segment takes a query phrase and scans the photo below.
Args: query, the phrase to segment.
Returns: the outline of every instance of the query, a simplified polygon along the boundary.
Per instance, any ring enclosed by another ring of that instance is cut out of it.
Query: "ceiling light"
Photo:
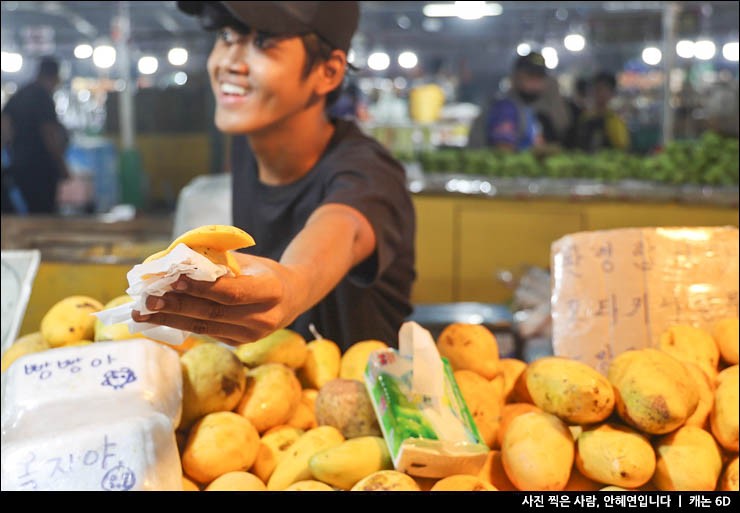
[[[23,58],[21,54],[13,52],[8,52],[2,51],[0,57],[0,66],[3,72],[14,73],[20,71],[23,65]]]
[[[415,67],[418,63],[418,57],[414,52],[410,51],[403,51],[398,57],[398,64],[403,68],[407,69],[411,69]]]
[[[116,50],[112,46],[106,45],[100,45],[95,48],[92,55],[94,65],[102,69],[107,69],[112,67],[116,60]]]
[[[158,68],[158,61],[156,57],[150,56],[144,56],[139,59],[138,64],[138,69],[141,74],[148,75],[154,74]]]
[[[586,41],[583,35],[577,34],[568,34],[564,39],[564,45],[566,49],[572,52],[578,52],[582,51],[585,47]]]
[[[532,52],[531,47],[528,43],[520,43],[517,47],[516,51],[519,56],[525,56]]]
[[[174,83],[177,85],[181,86],[187,83],[188,77],[186,73],[182,71],[179,71],[174,74],[173,79]]]
[[[487,16],[497,16],[501,14],[503,10],[500,4],[491,2],[477,1],[457,1],[453,3],[434,3],[426,4],[423,9],[424,15],[428,17],[456,17],[467,20],[472,20]]]
[[[174,66],[181,66],[187,63],[188,57],[188,51],[184,48],[176,47],[169,50],[168,55],[168,62]]]
[[[559,65],[559,60],[557,52],[555,48],[549,46],[542,48],[541,54],[545,60],[545,64],[548,69],[554,69]]]
[[[91,45],[87,44],[78,44],[74,49],[74,56],[78,59],[86,59],[90,58],[93,54],[93,49]]]
[[[739,58],[739,42],[729,42],[724,44],[722,50],[722,54],[725,59],[729,61],[738,62]]]
[[[642,60],[647,64],[652,66],[656,65],[660,63],[662,59],[662,53],[660,49],[656,47],[646,47],[642,52]]]
[[[712,41],[708,40],[698,40],[694,45],[694,54],[697,59],[704,60],[708,60],[712,59],[715,55],[716,51],[716,46]]]
[[[694,57],[695,53],[695,43],[690,40],[680,40],[676,45],[676,52],[678,56],[685,59],[689,59]]]
[[[388,54],[384,52],[374,52],[368,57],[367,64],[370,69],[377,71],[382,71],[388,68],[390,64],[390,58]]]

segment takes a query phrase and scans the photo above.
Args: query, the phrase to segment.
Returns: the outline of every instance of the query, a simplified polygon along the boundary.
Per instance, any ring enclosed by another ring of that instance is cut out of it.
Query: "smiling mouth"
[[[228,96],[242,97],[247,95],[247,89],[243,87],[230,83],[224,83],[226,82],[220,84],[220,91],[223,95]]]

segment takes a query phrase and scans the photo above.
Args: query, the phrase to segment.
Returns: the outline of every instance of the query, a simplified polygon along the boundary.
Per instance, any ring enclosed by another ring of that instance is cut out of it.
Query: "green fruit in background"
[[[17,339],[2,356],[1,365],[2,373],[15,361],[21,357],[30,354],[50,349],[49,345],[44,339],[41,332],[34,332]]]
[[[71,296],[58,302],[46,313],[41,322],[41,334],[51,347],[59,347],[83,340],[92,340],[94,337],[96,317],[91,314],[102,309],[103,305],[95,299],[85,296]]]
[[[267,363],[281,363],[293,369],[302,367],[308,355],[307,345],[304,338],[298,333],[288,329],[280,329],[266,337],[255,342],[241,345],[235,349],[236,356],[246,365],[251,368]]]

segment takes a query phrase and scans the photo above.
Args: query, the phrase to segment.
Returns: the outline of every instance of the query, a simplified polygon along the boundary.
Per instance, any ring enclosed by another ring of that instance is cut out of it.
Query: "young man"
[[[222,278],[211,284],[183,279],[174,287],[180,291],[148,299],[147,307],[158,312],[147,317],[134,312],[134,318],[212,336],[232,345],[254,341],[281,327],[289,327],[312,339],[309,325],[344,348],[362,339],[377,339],[396,346],[399,326],[411,312],[410,291],[414,277],[415,213],[406,187],[404,170],[379,143],[363,135],[353,122],[329,119],[325,108],[339,95],[347,66],[346,55],[360,15],[357,2],[179,2],[180,9],[200,17],[204,26],[219,32],[207,65],[216,102],[215,124],[223,132],[234,135],[232,158],[234,224],[252,234],[257,245],[239,256],[244,275]]]

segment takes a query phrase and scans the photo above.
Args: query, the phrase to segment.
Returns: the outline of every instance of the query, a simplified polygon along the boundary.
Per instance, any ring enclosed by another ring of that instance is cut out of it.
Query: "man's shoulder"
[[[364,133],[356,123],[346,120],[335,120],[337,133],[336,139],[325,161],[328,168],[334,172],[345,170],[350,170],[358,172],[369,171],[376,172],[403,173],[403,167],[379,141]]]

